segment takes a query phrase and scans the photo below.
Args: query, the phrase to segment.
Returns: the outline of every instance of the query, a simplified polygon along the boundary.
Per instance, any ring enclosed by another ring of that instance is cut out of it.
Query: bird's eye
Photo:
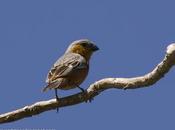
[[[83,47],[87,47],[87,43],[83,43],[81,44]]]

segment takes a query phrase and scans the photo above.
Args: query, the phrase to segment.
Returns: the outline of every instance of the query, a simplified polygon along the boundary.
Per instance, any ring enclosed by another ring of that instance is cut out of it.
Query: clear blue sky
[[[43,100],[48,100],[54,97],[54,92],[50,91],[42,94],[41,90],[45,84],[45,78],[48,71],[57,58],[63,54],[69,43],[77,39],[86,38],[90,39],[96,43],[101,50],[92,57],[90,71],[87,80],[80,86],[86,88],[95,81],[107,77],[130,77],[142,75],[150,71],[161,61],[164,56],[167,45],[175,40],[175,1],[171,0],[87,0],[56,0],[0,0],[0,81],[1,85],[0,98],[0,113],[6,112]],[[114,129],[117,130],[156,130],[175,129],[175,105],[174,101],[175,97],[175,81],[174,79],[175,71],[174,67],[167,75],[152,87],[126,91],[114,89],[108,90],[100,95],[91,103],[83,103],[70,107],[62,108],[58,115],[55,110],[46,112],[30,118],[26,118],[9,124],[0,125],[0,128],[50,128],[64,130],[98,130]],[[71,91],[60,91],[59,93],[62,97],[79,92],[79,88]]]

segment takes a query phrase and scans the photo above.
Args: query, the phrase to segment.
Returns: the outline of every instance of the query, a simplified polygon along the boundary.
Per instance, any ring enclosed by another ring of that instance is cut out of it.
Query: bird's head
[[[83,56],[84,58],[85,56],[85,58],[88,62],[90,58],[93,53],[94,52],[100,49],[91,41],[87,39],[80,39],[82,40],[77,40],[71,43],[66,51],[66,53],[70,53],[69,52],[73,53],[77,53]]]

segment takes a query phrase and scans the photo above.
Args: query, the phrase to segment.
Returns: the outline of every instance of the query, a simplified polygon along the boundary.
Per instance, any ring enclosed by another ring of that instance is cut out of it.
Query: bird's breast
[[[75,70],[69,77],[70,84],[80,85],[85,79],[87,77],[89,69],[89,67],[85,68],[83,68]]]
[[[78,86],[84,81],[88,74],[89,68],[89,67],[85,68],[78,69],[72,72],[71,74],[66,77],[62,78],[60,78],[60,82],[61,82],[59,86],[58,87],[59,89],[66,90],[76,88]]]

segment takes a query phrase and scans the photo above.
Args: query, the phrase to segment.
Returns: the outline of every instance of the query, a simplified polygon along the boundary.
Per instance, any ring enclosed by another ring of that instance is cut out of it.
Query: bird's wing
[[[47,76],[46,82],[48,83],[49,82],[54,82],[57,78],[64,77],[68,76],[69,75],[74,71],[77,69],[81,69],[86,68],[88,67],[86,62],[85,57],[84,59],[81,55],[73,53],[69,53],[64,55],[59,59],[58,59],[56,63],[54,65],[49,72]]]

